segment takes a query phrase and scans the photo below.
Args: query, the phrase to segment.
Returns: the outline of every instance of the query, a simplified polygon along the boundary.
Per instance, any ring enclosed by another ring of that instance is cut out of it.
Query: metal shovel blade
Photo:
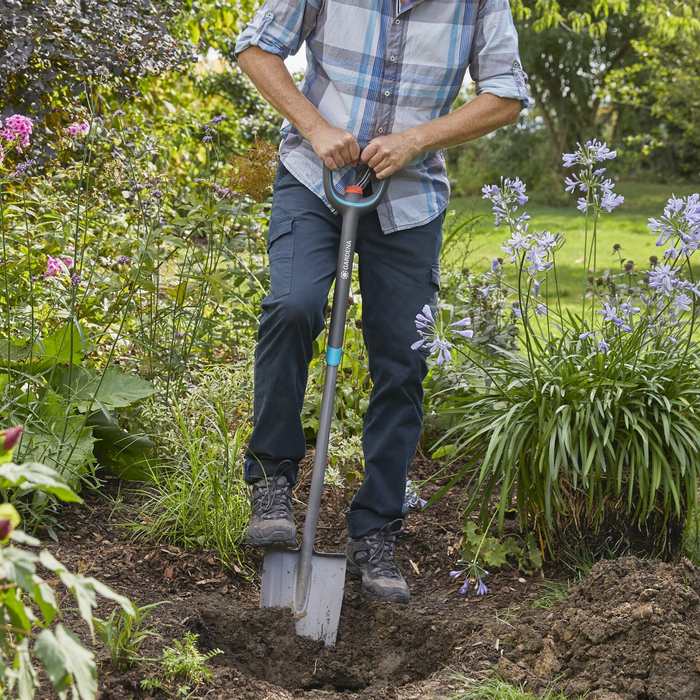
[[[323,639],[326,646],[335,644],[343,596],[346,566],[346,554],[329,554],[313,551],[311,558],[311,576],[306,602],[298,610],[295,598],[300,549],[292,549],[268,547],[265,552],[261,591],[261,607],[290,607],[295,614],[297,634],[317,640]]]

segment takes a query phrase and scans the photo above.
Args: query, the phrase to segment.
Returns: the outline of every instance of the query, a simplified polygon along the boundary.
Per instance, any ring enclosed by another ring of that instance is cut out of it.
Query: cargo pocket
[[[270,275],[270,299],[275,299],[289,294],[291,290],[293,265],[294,243],[293,227],[294,221],[293,217],[271,222],[268,233],[267,247]]]
[[[426,295],[425,302],[435,314],[437,308],[439,292],[441,288],[441,276],[439,263],[435,264],[431,264],[429,270],[428,285]]]

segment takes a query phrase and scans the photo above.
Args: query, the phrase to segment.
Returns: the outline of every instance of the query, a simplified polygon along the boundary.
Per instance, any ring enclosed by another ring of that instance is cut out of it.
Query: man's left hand
[[[385,179],[402,168],[421,152],[414,136],[405,131],[399,133],[373,138],[361,153],[360,163],[369,165],[375,173],[378,179]]]

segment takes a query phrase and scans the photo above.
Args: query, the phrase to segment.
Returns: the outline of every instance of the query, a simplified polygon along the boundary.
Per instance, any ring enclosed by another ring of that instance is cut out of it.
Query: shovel
[[[297,634],[317,640],[323,639],[326,646],[335,644],[343,596],[346,565],[346,554],[320,553],[314,548],[323,488],[337,377],[342,354],[342,347],[352,274],[352,267],[359,219],[376,208],[385,194],[390,177],[379,181],[370,169],[373,194],[371,198],[364,198],[362,187],[347,186],[342,198],[335,189],[332,172],[324,165],[323,182],[326,196],[331,205],[341,213],[343,219],[326,359],[327,364],[319,422],[313,471],[301,546],[298,550],[271,546],[265,552],[261,591],[261,607],[289,607],[295,613]]]

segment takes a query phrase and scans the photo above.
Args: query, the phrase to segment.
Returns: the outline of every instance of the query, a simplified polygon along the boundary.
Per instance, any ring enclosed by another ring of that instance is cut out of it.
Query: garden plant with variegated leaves
[[[597,556],[630,553],[677,556],[696,507],[700,461],[700,355],[695,324],[700,291],[690,260],[700,244],[700,195],[670,199],[660,218],[649,220],[649,228],[662,252],[650,258],[650,268],[640,280],[637,269],[622,262],[619,276],[599,269],[598,229],[605,216],[624,203],[606,172],[606,163],[617,156],[604,143],[590,141],[564,157],[564,166],[574,171],[566,178],[565,191],[578,195],[577,207],[585,217],[583,281],[586,286],[579,313],[563,312],[557,284],[557,252],[567,243],[564,233],[535,228],[523,208],[529,199],[523,181],[507,178],[482,190],[492,204],[496,226],[506,228],[509,234],[501,249],[513,268],[508,289],[519,335],[519,348],[490,353],[471,343],[471,318],[455,319],[426,307],[415,317],[419,338],[414,347],[428,349],[435,365],[445,365],[458,350],[466,371],[480,371],[485,380],[480,391],[454,397],[445,411],[453,421],[437,445],[459,468],[442,493],[467,474],[466,515],[477,511],[483,529],[495,520],[501,533],[506,512],[515,505],[522,533],[532,533],[547,557],[566,557],[573,549]],[[495,261],[490,276],[500,265]]]
[[[63,624],[56,590],[36,572],[38,565],[53,573],[74,600],[80,616],[88,627],[91,637],[95,641],[93,611],[97,603],[97,595],[115,601],[127,616],[134,616],[134,608],[129,600],[94,578],[72,573],[45,549],[36,555],[34,549],[40,546],[40,541],[18,529],[21,519],[16,509],[4,499],[8,491],[49,493],[62,501],[77,502],[81,500],[55,470],[43,464],[30,462],[17,465],[13,460],[13,453],[23,432],[22,425],[0,432],[0,491],[4,501],[0,506],[0,696],[32,700],[40,683],[37,669],[42,668],[61,700],[68,697],[92,700],[97,696],[97,669],[94,654],[84,646],[74,632]]]

